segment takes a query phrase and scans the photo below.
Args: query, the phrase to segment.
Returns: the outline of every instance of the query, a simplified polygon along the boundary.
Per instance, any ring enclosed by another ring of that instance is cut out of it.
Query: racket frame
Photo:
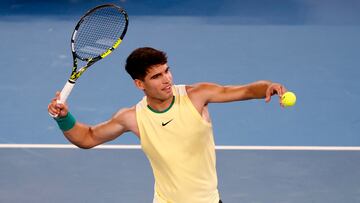
[[[92,65],[96,62],[108,56],[114,50],[120,45],[127,31],[129,21],[127,12],[123,8],[118,6],[114,4],[104,4],[95,7],[86,12],[80,19],[76,25],[71,38],[71,48],[73,59],[73,66],[72,71],[70,77],[62,90],[60,94],[60,100],[58,100],[58,103],[65,103],[77,79]],[[83,58],[78,55],[75,50],[75,38],[77,34],[79,28],[81,24],[87,16],[91,15],[91,14],[99,9],[103,8],[106,7],[113,7],[117,9],[124,15],[125,23],[125,27],[119,38],[116,41],[113,46],[98,56],[93,58]],[[85,65],[78,69],[78,59],[87,63]]]
[[[123,8],[118,6],[114,4],[104,4],[95,7],[86,12],[80,19],[76,25],[71,38],[71,48],[73,59],[73,66],[71,74],[68,80],[60,93],[60,99],[56,101],[61,104],[65,103],[73,88],[78,78],[92,65],[96,62],[108,56],[114,50],[120,45],[127,31],[129,20],[127,12]],[[101,9],[105,7],[113,7],[117,9],[124,15],[125,23],[125,27],[123,31],[120,36],[113,45],[113,46],[98,56],[91,58],[83,58],[76,54],[75,47],[75,38],[77,34],[79,27],[86,17],[90,15],[99,9]],[[87,63],[85,65],[78,69],[78,59]],[[58,117],[58,115],[50,115],[53,117]]]

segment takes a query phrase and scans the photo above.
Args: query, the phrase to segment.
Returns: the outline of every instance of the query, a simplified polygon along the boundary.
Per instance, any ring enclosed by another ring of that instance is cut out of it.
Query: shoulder
[[[130,115],[135,114],[136,109],[135,106],[131,106],[133,107],[123,108],[119,110],[119,111],[115,113],[113,117],[116,118],[121,118],[125,116],[132,116]]]
[[[207,82],[199,82],[201,83],[197,83],[189,85],[185,85],[187,93],[189,94],[205,92],[208,91],[217,86],[219,86],[218,84]]]
[[[198,83],[189,85],[186,85],[186,91],[191,101],[196,105],[201,105],[201,106],[205,105],[209,102],[209,98],[211,98],[213,94],[217,94],[216,93],[221,86],[215,83],[203,82]]]
[[[123,108],[116,112],[111,119],[114,122],[125,127],[127,131],[128,130],[132,131],[135,129],[131,129],[136,125],[136,108],[137,107],[133,106],[128,108]]]
[[[205,82],[201,82],[199,83],[198,83],[190,85],[186,85],[186,90],[189,97],[201,97],[205,99],[209,97],[211,95],[219,91],[222,87],[221,85],[215,83]]]

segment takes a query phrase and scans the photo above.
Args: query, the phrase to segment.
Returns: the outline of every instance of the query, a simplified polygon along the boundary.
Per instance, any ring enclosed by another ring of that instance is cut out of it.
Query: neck
[[[159,113],[163,113],[169,110],[172,106],[174,102],[175,98],[175,96],[173,96],[165,100],[155,100],[147,99],[148,107],[148,108],[154,112]]]

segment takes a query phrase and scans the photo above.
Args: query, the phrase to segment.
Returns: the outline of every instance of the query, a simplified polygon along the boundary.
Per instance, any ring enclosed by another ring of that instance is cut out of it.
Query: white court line
[[[223,145],[214,147],[218,150],[268,150],[279,151],[277,150],[284,151],[360,151],[360,146],[227,146]],[[0,149],[4,149],[15,148],[13,149],[22,148],[46,149],[75,149],[79,148],[71,144],[0,144]],[[101,145],[94,148],[95,149],[141,149],[141,145]]]
[[[45,149],[78,149],[78,147],[74,145],[70,144],[0,144],[0,149],[3,148],[26,148]],[[95,149],[141,149],[141,146],[139,145],[101,145],[94,148]]]

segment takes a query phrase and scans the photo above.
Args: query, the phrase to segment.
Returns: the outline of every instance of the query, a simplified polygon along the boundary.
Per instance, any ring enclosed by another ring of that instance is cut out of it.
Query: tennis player
[[[217,178],[215,148],[212,125],[208,109],[208,103],[217,103],[239,101],[253,99],[264,99],[268,103],[273,95],[280,96],[287,91],[283,85],[267,81],[259,81],[245,85],[223,86],[212,83],[201,83],[190,85],[174,85],[172,75],[168,65],[166,53],[149,47],[135,49],[127,59],[125,68],[132,78],[137,88],[145,93],[145,97],[135,105],[129,108],[124,108],[115,113],[112,118],[102,123],[92,126],[78,122],[69,111],[67,104],[56,104],[59,97],[59,91],[48,107],[49,113],[60,116],[55,119],[67,139],[75,145],[81,148],[88,149],[112,140],[127,132],[133,132],[140,140],[142,148],[150,162],[155,180],[154,203],[221,203],[217,186],[218,182]]]

